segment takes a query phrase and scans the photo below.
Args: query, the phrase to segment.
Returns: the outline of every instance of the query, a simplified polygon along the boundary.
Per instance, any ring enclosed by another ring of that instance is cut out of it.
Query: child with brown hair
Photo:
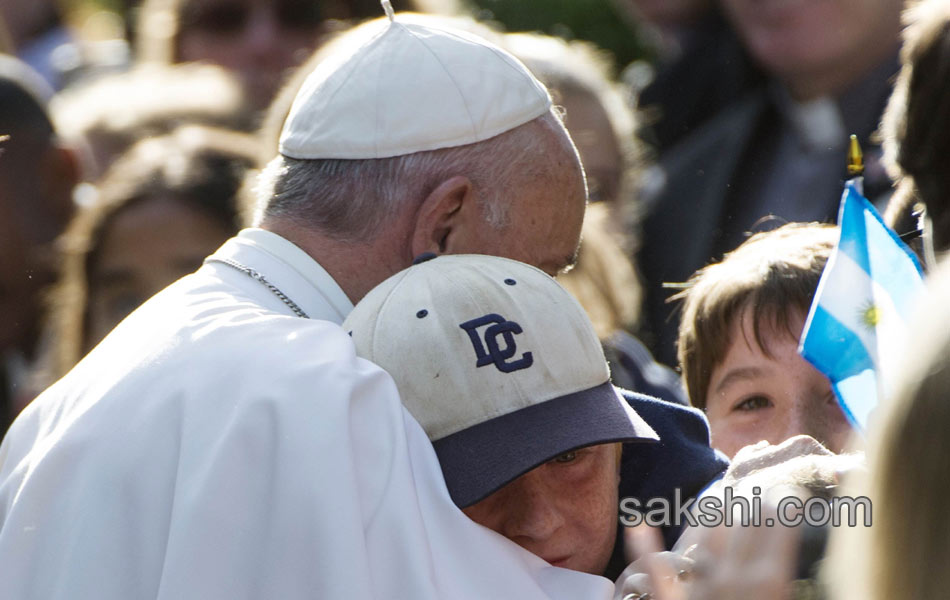
[[[713,445],[731,457],[744,446],[765,440],[775,445],[799,433],[812,436],[834,452],[842,451],[852,430],[832,390],[829,379],[798,354],[799,338],[825,264],[837,240],[837,229],[830,225],[793,223],[751,237],[725,258],[698,271],[691,279],[688,288],[676,296],[684,301],[678,341],[678,356],[691,405],[703,409],[709,419]]]

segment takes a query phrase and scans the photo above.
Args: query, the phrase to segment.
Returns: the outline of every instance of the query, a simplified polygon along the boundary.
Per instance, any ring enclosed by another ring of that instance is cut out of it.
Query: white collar
[[[799,142],[810,152],[819,152],[844,146],[847,142],[847,131],[838,105],[832,97],[825,96],[802,102],[794,100],[783,87],[777,85],[773,92],[779,110],[789,122]]]
[[[241,231],[217,251],[214,256],[220,258],[228,258],[260,272],[271,283],[281,290],[296,303],[312,318],[319,318],[341,323],[353,308],[353,304],[337,283],[317,261],[303,250],[278,234],[258,228],[249,228]],[[268,260],[262,265],[259,253],[265,254]]]

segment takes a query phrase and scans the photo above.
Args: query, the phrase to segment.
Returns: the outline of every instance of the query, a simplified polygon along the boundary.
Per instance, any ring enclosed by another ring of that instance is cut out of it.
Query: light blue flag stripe
[[[811,338],[805,338],[809,343],[803,345],[802,355],[815,365],[822,365],[821,370],[834,380],[844,379],[856,375],[865,370],[874,368],[874,362],[864,343],[850,328],[834,317],[819,304],[811,315],[808,330],[822,331],[822,343],[810,343]]]
[[[844,412],[860,430],[866,429],[867,421],[878,402],[881,377],[887,383],[891,365],[881,363],[881,351],[899,346],[916,295],[922,286],[920,265],[915,256],[884,223],[873,207],[849,182],[846,186],[839,215],[840,235],[838,244],[828,261],[807,319],[799,350],[802,355],[830,378]]]
[[[863,431],[877,403],[878,393],[877,372],[873,369],[867,369],[853,376],[834,383],[832,386],[842,409],[849,421]],[[850,399],[846,403],[843,399]],[[860,401],[860,399],[867,399],[867,401]]]

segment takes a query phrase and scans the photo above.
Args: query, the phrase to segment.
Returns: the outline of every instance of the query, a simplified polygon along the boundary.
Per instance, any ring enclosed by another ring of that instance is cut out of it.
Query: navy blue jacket
[[[645,504],[648,499],[659,497],[666,498],[672,507],[676,488],[680,489],[682,500],[695,497],[710,483],[720,477],[728,465],[728,459],[720,452],[712,449],[709,444],[709,428],[707,420],[701,411],[622,389],[624,398],[660,437],[659,443],[632,443],[624,445],[621,462],[620,498],[635,497]],[[615,580],[626,566],[623,554],[623,537],[620,533],[618,519],[618,538],[605,577]],[[664,544],[670,550],[680,534],[682,528],[669,527],[663,529]]]

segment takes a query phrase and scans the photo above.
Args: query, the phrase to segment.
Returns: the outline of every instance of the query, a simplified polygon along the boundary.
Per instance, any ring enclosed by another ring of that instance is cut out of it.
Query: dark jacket
[[[679,489],[683,500],[695,497],[710,483],[719,478],[729,465],[725,455],[709,447],[709,425],[702,412],[694,408],[682,406],[640,394],[623,390],[623,396],[634,409],[659,435],[660,441],[655,444],[630,443],[624,446],[621,462],[620,498],[635,497],[645,504],[650,498],[665,498],[673,505],[675,490]],[[614,580],[626,566],[623,554],[623,539],[618,519],[618,535],[613,555],[604,576]],[[665,527],[662,531],[666,548],[672,548],[682,528]]]
[[[645,127],[640,136],[658,153],[662,154],[678,141],[697,129],[725,107],[733,104],[747,92],[761,83],[766,78],[748,55],[731,26],[726,20],[718,7],[714,5],[701,20],[692,25],[679,55],[672,61],[658,66],[655,78],[639,93],[638,104],[644,113]]]

